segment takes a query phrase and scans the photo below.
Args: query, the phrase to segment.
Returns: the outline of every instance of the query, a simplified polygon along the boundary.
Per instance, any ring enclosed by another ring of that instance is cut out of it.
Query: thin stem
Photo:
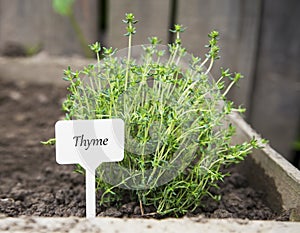
[[[132,33],[129,33],[128,46],[127,60],[127,64],[125,78],[125,91],[127,90],[128,80],[130,64],[131,53],[132,39]],[[129,22],[129,26],[133,25],[131,24],[133,23]]]
[[[210,64],[208,68],[204,74],[207,75],[211,70],[213,66],[214,60],[214,58],[211,58],[211,60]]]
[[[92,58],[93,56],[92,52],[90,50],[87,46],[87,44],[88,44],[83,32],[77,21],[73,12],[72,10],[70,14],[69,13],[69,18],[72,26],[79,40],[81,46],[83,50],[86,57],[88,58]]]
[[[231,89],[235,83],[234,81],[232,82],[231,82],[229,86],[227,88],[223,94],[223,97],[225,97]]]

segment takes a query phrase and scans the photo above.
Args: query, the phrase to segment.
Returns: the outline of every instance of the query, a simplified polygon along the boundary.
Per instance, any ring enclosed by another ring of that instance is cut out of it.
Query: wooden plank
[[[37,83],[46,84],[53,84],[59,86],[66,86],[70,84],[62,79],[63,75],[63,71],[69,66],[74,70],[82,69],[89,64],[95,64],[97,60],[83,58],[76,56],[71,57],[53,56],[45,56],[45,54],[40,54],[35,56],[23,58],[23,57],[12,58],[0,57],[0,78],[2,79],[13,80],[17,82]]]
[[[299,28],[300,14],[299,15],[300,4],[299,0],[277,1],[265,0],[264,11],[263,17],[262,32],[258,57],[258,63],[255,86],[253,94],[253,101],[250,121],[254,128],[259,130],[263,136],[270,140],[271,144],[282,154],[289,158],[291,157],[291,152],[292,144],[296,138],[298,132],[300,121],[300,71],[299,67],[300,61],[300,32]]]
[[[43,44],[45,51],[46,51],[53,55],[67,55],[78,54],[82,53],[81,47],[79,42],[68,18],[60,15],[56,13],[52,10],[52,1],[43,1],[42,5],[39,5],[44,13],[43,19],[46,26],[42,29],[43,33],[43,40],[44,38]]]
[[[287,160],[268,145],[267,144],[263,150],[255,150],[249,158],[242,166],[241,172],[243,172],[247,177],[250,183],[259,190],[263,190],[267,193],[266,200],[271,208],[276,211],[280,212],[281,209],[287,210],[296,209],[299,211],[300,205],[300,171],[290,164]],[[237,128],[236,135],[234,139],[234,143],[240,143],[251,140],[254,136],[257,140],[261,138],[238,114],[233,114],[230,116],[230,120]],[[295,212],[295,213],[299,219],[299,212]]]
[[[167,43],[169,23],[169,0],[153,0],[149,1],[131,0],[109,0],[109,21],[108,25],[107,46],[111,46],[120,49],[128,47],[127,43],[127,39],[123,35],[126,31],[125,29],[126,25],[121,21],[125,18],[125,13],[133,13],[139,21],[137,25],[137,33],[133,39],[133,44],[136,45],[149,43],[148,42],[147,38],[151,36],[157,36],[163,40],[163,44]]]
[[[23,1],[17,0],[2,0],[0,3],[0,47],[2,51],[7,43],[14,43],[26,46],[33,46],[41,42],[42,38],[42,34],[39,29],[42,27],[43,23],[41,19],[41,13],[36,7],[40,1],[36,0]],[[38,10],[33,13],[31,9],[35,9]]]
[[[215,78],[220,76],[219,67],[227,67],[234,71],[242,72],[246,78],[239,83],[240,88],[234,88],[230,93],[230,98],[234,100],[237,105],[243,104],[247,109],[250,104],[249,97],[251,92],[252,74],[256,50],[256,42],[258,29],[260,6],[260,0],[249,1],[235,0],[212,0],[208,1],[204,0],[191,0],[186,3],[187,1],[179,0],[179,8],[178,23],[187,26],[187,30],[183,35],[183,42],[190,52],[203,57],[207,50],[203,46],[207,44],[208,39],[207,34],[213,30],[218,30],[220,33],[221,59],[215,63],[215,68],[212,73]]]
[[[98,20],[100,16],[100,7],[99,0],[76,0],[75,4],[74,9],[75,16],[78,21],[79,24],[82,29],[84,34],[86,37],[89,44],[96,42],[96,41],[99,36],[99,29]]]
[[[13,42],[27,48],[40,45],[45,52],[46,50],[49,54],[58,55],[83,54],[82,49],[74,31],[68,18],[59,15],[54,12],[52,8],[52,1],[29,0],[25,1],[19,0],[1,0],[0,5],[0,48],[2,51],[9,42]],[[77,0],[74,7],[75,16],[84,32],[89,43],[94,42],[97,38],[97,25],[98,1],[94,0]]]
[[[47,27],[44,30],[45,47],[47,51],[54,55],[70,55],[75,53],[80,54],[84,54],[76,33],[72,27],[69,19],[65,17],[61,16],[52,11],[51,1],[45,1],[45,10],[44,8],[45,15],[45,19]],[[76,0],[74,7],[75,16],[86,38],[88,44],[94,43],[98,37],[98,19],[98,0]]]
[[[68,232],[79,233],[84,231],[87,232],[102,232],[111,233],[120,232],[124,233],[145,232],[165,233],[182,232],[203,232],[207,233],[226,232],[234,232],[251,233],[255,232],[272,233],[280,233],[284,232],[289,233],[299,233],[300,222],[287,222],[263,220],[233,219],[218,219],[206,218],[201,216],[197,217],[171,218],[160,219],[148,218],[124,218],[104,217],[90,218],[90,219],[74,217],[48,217],[24,216],[16,218],[8,217],[0,217],[0,231],[5,232],[20,232],[24,233],[39,232],[47,232],[51,233],[58,232]],[[151,230],[144,230],[149,228]]]

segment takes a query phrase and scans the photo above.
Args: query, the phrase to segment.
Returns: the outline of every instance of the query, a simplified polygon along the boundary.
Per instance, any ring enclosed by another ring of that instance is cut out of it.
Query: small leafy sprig
[[[126,24],[127,24],[126,30],[127,30],[126,34],[123,35],[128,36],[128,50],[127,61],[127,65],[125,77],[125,91],[126,91],[128,83],[128,78],[130,65],[129,64],[131,55],[132,37],[136,32],[136,28],[134,25],[139,21],[135,20],[135,16],[131,13],[126,13],[126,15],[125,20],[122,21]]]
[[[135,20],[135,16],[131,13],[128,13],[124,16],[126,16],[124,20],[122,21],[128,26],[126,27],[127,33],[123,35],[127,36],[130,36],[135,34],[136,32],[136,27],[134,25],[139,21]]]
[[[64,72],[65,78],[70,84],[68,88],[69,93],[63,105],[63,109],[66,113],[65,120],[76,119],[89,119],[122,118],[125,122],[125,156],[122,162],[116,163],[102,164],[98,170],[97,186],[101,193],[100,203],[107,206],[112,205],[121,205],[125,196],[139,202],[142,214],[144,214],[144,206],[151,206],[155,208],[155,214],[163,215],[172,214],[179,216],[192,211],[204,204],[202,200],[206,195],[218,201],[221,197],[210,192],[210,187],[218,187],[217,181],[222,181],[228,174],[222,172],[222,168],[242,161],[252,150],[261,148],[261,143],[255,139],[241,144],[232,145],[231,139],[235,132],[235,128],[227,122],[227,115],[234,111],[244,112],[242,108],[235,109],[231,101],[226,100],[226,96],[229,91],[243,76],[239,73],[230,73],[229,69],[221,69],[221,77],[216,81],[210,80],[209,75],[215,60],[219,59],[218,32],[212,31],[209,35],[208,51],[203,61],[200,57],[190,56],[182,44],[181,35],[186,29],[177,23],[171,31],[176,35],[175,41],[162,49],[159,45],[161,41],[156,37],[149,38],[150,45],[141,46],[141,60],[138,62],[131,57],[132,43],[132,38],[136,32],[136,21],[134,15],[129,13],[123,21],[126,25],[128,44],[127,58],[119,60],[114,56],[117,51],[110,48],[103,47],[97,42],[89,47],[95,52],[97,57],[97,64],[88,66],[80,71],[73,71],[69,68]],[[168,182],[162,182],[166,175],[172,175]],[[231,80],[230,84],[226,88],[225,79]],[[76,171],[83,172],[81,168],[77,166]]]

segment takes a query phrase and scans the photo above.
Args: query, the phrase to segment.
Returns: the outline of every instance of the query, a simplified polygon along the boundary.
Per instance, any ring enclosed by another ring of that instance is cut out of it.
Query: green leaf
[[[63,16],[69,16],[72,12],[72,7],[74,3],[74,0],[53,0],[52,2],[52,6],[55,12]]]
[[[40,143],[44,145],[54,145],[56,141],[56,139],[55,138],[51,138],[47,141],[41,141]]]

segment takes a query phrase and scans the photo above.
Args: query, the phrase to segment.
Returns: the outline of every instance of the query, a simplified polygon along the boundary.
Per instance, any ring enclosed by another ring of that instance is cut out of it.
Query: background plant
[[[132,46],[132,39],[136,31],[136,21],[133,14],[126,14],[125,22],[128,41],[127,55],[118,55],[117,51],[110,48],[102,48],[98,42],[89,47],[97,54],[97,64],[92,64],[80,71],[72,71],[69,67],[64,73],[64,79],[70,82],[68,89],[69,93],[62,107],[66,114],[65,120],[78,119],[91,119],[122,118],[125,122],[125,156],[123,162],[104,164],[98,168],[97,188],[101,191],[101,204],[109,205],[122,204],[122,199],[126,197],[139,202],[143,215],[143,206],[154,206],[158,214],[163,215],[172,213],[178,216],[194,210],[202,204],[203,197],[209,196],[217,200],[221,198],[209,192],[211,187],[217,187],[217,181],[222,180],[227,174],[222,173],[221,168],[241,161],[254,148],[259,148],[257,141],[253,140],[236,145],[231,145],[231,139],[234,133],[234,127],[227,122],[226,116],[233,111],[245,111],[241,108],[235,109],[231,101],[226,100],[226,95],[230,89],[243,76],[239,73],[230,73],[229,69],[221,69],[221,76],[217,81],[213,81],[209,75],[215,60],[219,58],[218,32],[214,31],[209,34],[208,51],[204,59],[187,54],[186,49],[182,46],[181,35],[184,31],[183,25],[175,25],[171,31],[177,36],[174,43],[169,44],[167,48],[159,45],[160,40],[156,37],[149,38],[150,45],[139,46],[140,54],[139,58],[132,57],[132,53],[137,48]],[[230,84],[225,86],[225,79],[230,79]],[[84,172],[79,166],[77,171]]]
[[[63,16],[68,17],[74,30],[77,37],[79,41],[80,45],[83,50],[85,56],[89,58],[93,55],[89,49],[87,45],[87,40],[78,22],[75,17],[73,8],[75,0],[52,0],[52,6],[55,12]]]

